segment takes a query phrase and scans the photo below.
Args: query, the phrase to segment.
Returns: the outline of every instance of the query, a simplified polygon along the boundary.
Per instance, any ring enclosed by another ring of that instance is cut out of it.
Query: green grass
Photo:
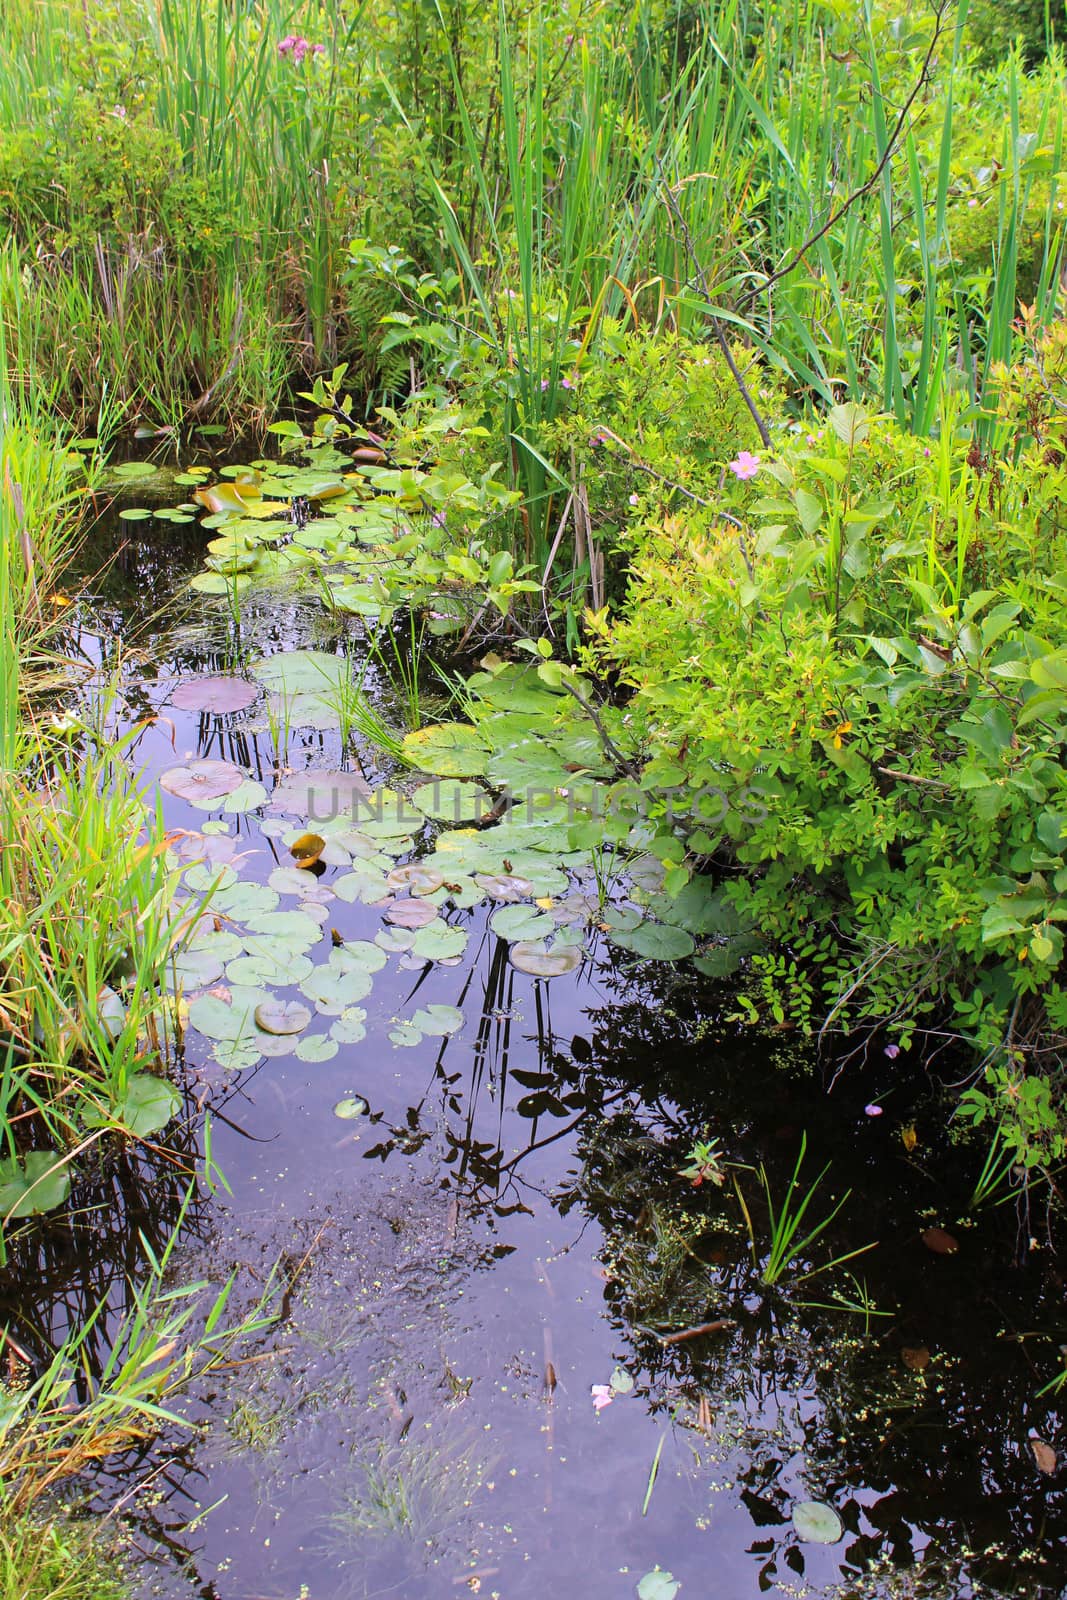
[[[67,1517],[47,1522],[28,1516],[0,1516],[0,1600],[124,1600],[130,1591],[122,1576],[116,1573],[113,1551],[90,1522]]]

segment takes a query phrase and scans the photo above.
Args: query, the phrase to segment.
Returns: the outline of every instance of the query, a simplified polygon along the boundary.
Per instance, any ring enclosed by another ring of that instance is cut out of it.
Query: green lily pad
[[[310,1035],[300,1040],[295,1049],[296,1056],[303,1061],[315,1063],[327,1061],[337,1055],[339,1046],[336,1040],[326,1035]]]
[[[327,966],[316,969],[299,985],[304,996],[313,1002],[320,1013],[338,1016],[368,996],[373,986],[371,974],[364,967],[356,967],[343,972],[334,967]]]
[[[411,798],[413,804],[424,816],[456,825],[469,821],[480,821],[491,811],[494,801],[477,783],[449,778],[439,778],[418,786],[413,792]]]
[[[669,1572],[657,1568],[643,1575],[637,1586],[638,1600],[674,1600],[681,1588],[681,1583]]]
[[[254,1011],[254,1020],[257,1028],[272,1035],[287,1036],[302,1032],[311,1022],[312,1014],[309,1008],[299,1002],[291,1001],[272,1000],[260,1004]]]
[[[133,1074],[127,1081],[126,1094],[114,1107],[115,1115],[136,1138],[147,1138],[159,1131],[177,1114],[181,1106],[181,1095],[175,1086],[166,1080],[149,1073]]]
[[[532,942],[549,937],[554,933],[556,925],[552,916],[530,905],[501,905],[490,917],[490,927],[497,936],[511,942],[519,941]]]
[[[435,961],[451,960],[462,955],[468,943],[468,935],[464,930],[452,927],[439,918],[433,922],[417,930],[411,948],[411,953],[421,959]]]
[[[347,903],[359,902],[369,905],[377,904],[389,898],[389,891],[384,873],[367,863],[361,862],[355,865],[353,871],[336,880],[332,886],[336,897]]]
[[[234,790],[225,797],[222,809],[226,814],[242,814],[260,807],[266,804],[268,796],[266,788],[255,780],[247,779]]]
[[[344,973],[359,968],[372,974],[382,969],[386,963],[386,954],[379,946],[369,941],[361,940],[347,941],[331,950],[328,965]]]
[[[242,880],[220,890],[212,898],[210,909],[237,922],[245,922],[248,918],[277,909],[279,902],[278,894],[266,885]]]
[[[445,777],[457,778],[483,776],[490,753],[477,730],[468,724],[442,723],[408,733],[403,740],[404,757],[412,766],[426,772]]]
[[[284,987],[303,982],[313,970],[313,964],[306,955],[287,946],[280,941],[250,941],[249,953],[228,963],[225,975],[229,983],[243,986],[271,988]]]
[[[322,926],[318,919],[305,911],[295,910],[291,911],[274,911],[257,913],[245,919],[245,926],[250,934],[277,939],[297,949],[309,949],[322,938]]]
[[[362,1096],[352,1095],[341,1098],[333,1107],[333,1114],[341,1120],[355,1120],[369,1112],[369,1104]]]
[[[389,1038],[394,1044],[403,1047],[412,1047],[421,1043],[423,1035],[419,1029],[406,1022],[399,1022],[389,1031]]]
[[[153,515],[152,509],[139,507],[129,507],[119,511],[119,517],[121,520],[133,522],[150,519]]]
[[[324,905],[334,898],[332,890],[323,884],[314,873],[295,867],[278,867],[273,870],[268,879],[268,886],[280,895],[294,895],[303,900]]]
[[[795,1503],[792,1509],[792,1521],[798,1536],[806,1542],[828,1545],[837,1543],[843,1535],[843,1525],[837,1512],[827,1504],[813,1501],[804,1501]]]
[[[458,1007],[442,1004],[430,1004],[426,1007],[418,1009],[410,1020],[410,1025],[426,1035],[444,1037],[450,1036],[462,1028],[464,1021],[463,1013]]]
[[[266,688],[287,695],[308,693],[317,694],[333,692],[350,680],[350,666],[345,658],[313,650],[294,650],[273,655],[254,662],[251,668],[253,674]]]
[[[350,1044],[361,1042],[366,1037],[366,1011],[358,1006],[346,1007],[330,1027],[330,1036],[339,1043]]]
[[[21,1218],[46,1212],[64,1203],[68,1196],[71,1182],[68,1165],[60,1162],[56,1154],[46,1151],[31,1151],[22,1158],[9,1157],[0,1162],[0,1220]]]
[[[666,924],[645,921],[631,931],[627,932],[612,930],[610,936],[615,943],[648,960],[674,961],[686,958],[694,952],[695,943],[691,934],[685,929]]]
[[[390,927],[379,931],[375,936],[374,941],[378,946],[389,954],[400,953],[410,951],[414,943],[415,937],[415,932],[407,929]]]
[[[126,461],[118,464],[110,468],[110,476],[127,480],[143,479],[154,476],[158,470],[157,466],[149,462],[135,461]]]

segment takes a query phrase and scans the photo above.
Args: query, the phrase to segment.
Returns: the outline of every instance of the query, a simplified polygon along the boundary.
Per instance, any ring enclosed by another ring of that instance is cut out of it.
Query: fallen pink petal
[[[865,1115],[872,1117],[877,1117],[883,1115],[883,1108],[876,1103],[870,1103],[864,1107]]]
[[[591,1386],[591,1395],[594,1406],[598,1412],[613,1402],[614,1393],[610,1385],[604,1384]]]

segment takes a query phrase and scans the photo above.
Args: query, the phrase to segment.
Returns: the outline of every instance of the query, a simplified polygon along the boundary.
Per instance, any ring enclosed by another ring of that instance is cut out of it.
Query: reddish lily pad
[[[357,773],[332,770],[318,771],[310,770],[290,775],[277,785],[271,797],[271,808],[320,823],[328,819],[355,812],[357,798],[367,797],[372,792],[365,779]]]
[[[257,685],[236,677],[228,676],[208,676],[186,680],[178,684],[171,696],[171,703],[179,709],[197,712],[209,712],[217,715],[241,711],[248,708],[258,697],[260,691]]]
[[[246,782],[246,774],[232,762],[204,757],[170,769],[160,777],[160,787],[181,799],[203,806],[233,793]]]
[[[582,959],[582,948],[577,945],[557,945],[550,950],[541,942],[520,942],[511,945],[509,955],[511,963],[518,970],[541,979],[548,979],[569,973],[577,969]]]
[[[415,929],[425,926],[437,919],[437,909],[433,903],[424,898],[401,900],[391,906],[385,915],[387,921],[400,928]]]

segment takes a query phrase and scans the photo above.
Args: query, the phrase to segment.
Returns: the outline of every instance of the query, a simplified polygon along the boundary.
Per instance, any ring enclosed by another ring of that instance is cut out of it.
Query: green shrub
[[[668,860],[703,863],[723,871],[740,925],[765,939],[748,968],[756,1009],[801,1029],[886,1030],[903,1046],[949,1027],[982,1051],[987,1076],[967,1097],[970,1114],[1007,1116],[1019,1157],[1032,1165],[1061,1158],[1067,1147],[1059,1106],[1065,1086],[1048,1053],[1067,1032],[1067,991],[1060,983],[1067,904],[1067,632],[1063,603],[1065,469],[1047,428],[1063,432],[1064,338],[1042,347],[1047,437],[1033,438],[1032,374],[1005,381],[999,456],[984,459],[949,408],[932,446],[841,405],[822,432],[796,441],[708,510],[648,519],[642,531],[624,616],[612,629],[603,623],[595,653],[636,690],[632,710],[651,754],[642,781],[662,811],[664,790],[682,791],[696,818],[680,829],[665,814],[656,850]]]

